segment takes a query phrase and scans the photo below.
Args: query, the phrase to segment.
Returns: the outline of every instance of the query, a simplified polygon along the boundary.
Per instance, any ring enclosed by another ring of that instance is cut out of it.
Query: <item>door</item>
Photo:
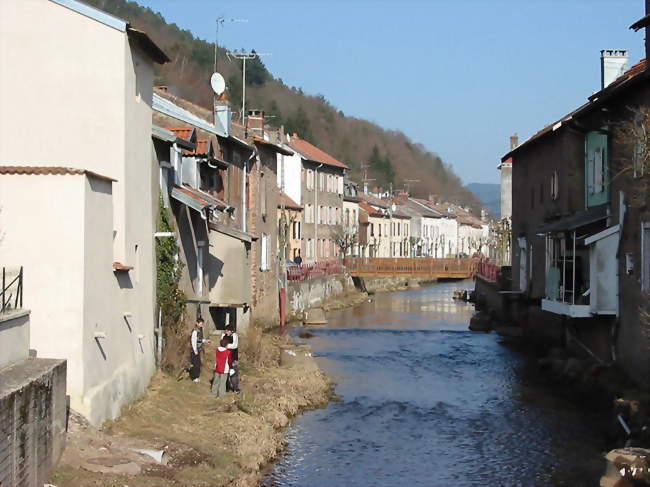
[[[520,291],[525,292],[528,286],[528,260],[527,251],[528,247],[527,242],[525,237],[521,237],[518,239],[519,253],[519,287]]]

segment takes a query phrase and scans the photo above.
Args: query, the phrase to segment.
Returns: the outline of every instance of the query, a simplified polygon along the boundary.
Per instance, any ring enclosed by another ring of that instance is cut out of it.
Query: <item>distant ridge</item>
[[[465,186],[469,190],[478,198],[490,215],[497,219],[500,219],[500,185],[491,183],[471,183]]]
[[[306,95],[301,88],[288,85],[281,79],[273,77],[260,60],[247,61],[247,107],[265,110],[268,124],[278,126],[283,125],[287,133],[295,133],[350,166],[350,177],[360,183],[363,164],[368,166],[368,177],[386,189],[391,185],[395,191],[404,188],[406,179],[419,180],[410,184],[410,194],[424,198],[433,193],[448,201],[471,207],[477,215],[481,206],[475,195],[465,188],[457,174],[437,155],[411,140],[403,132],[384,129],[366,120],[347,116],[320,94]],[[84,0],[90,4],[128,21],[133,27],[144,30],[172,60],[156,70],[155,84],[167,86],[169,91],[198,105],[212,109],[212,91],[209,83],[214,61],[214,44],[195,37],[188,29],[167,22],[162,14],[128,0]],[[241,65],[239,61],[226,59],[225,50],[220,49],[218,71],[225,77],[229,99],[234,108],[241,105]]]

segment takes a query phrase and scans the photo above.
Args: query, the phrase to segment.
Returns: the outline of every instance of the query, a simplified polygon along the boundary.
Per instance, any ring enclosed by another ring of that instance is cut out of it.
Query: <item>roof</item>
[[[588,98],[588,102],[569,113],[554,123],[548,125],[533,135],[521,144],[506,154],[501,158],[501,162],[505,162],[517,152],[531,143],[563,127],[565,123],[595,107],[602,101],[609,98],[617,93],[620,89],[630,86],[631,82],[636,80],[641,79],[641,74],[645,73],[647,66],[646,59],[642,59],[610,84],[603,89]]]
[[[156,45],[146,33],[146,32],[127,26],[126,32],[128,37],[133,41],[154,61],[159,64],[163,64],[169,62],[170,58]]]
[[[408,198],[401,203],[419,214],[424,217],[433,218],[441,218],[442,216],[440,213],[426,205],[424,205],[410,198]]]
[[[286,155],[293,155],[294,152],[283,147],[277,144],[271,142],[259,137],[253,137],[253,141],[258,144],[264,145],[279,153]]]
[[[365,211],[369,216],[376,217],[388,218],[388,215],[375,208],[374,208],[362,200],[360,203],[359,201],[359,207]]]
[[[361,192],[356,195],[363,201],[371,205],[386,209],[389,207],[389,203],[386,201],[369,194]]]
[[[89,170],[76,168],[56,166],[0,166],[0,175],[84,175],[111,182],[117,182],[117,180],[97,173]]]
[[[629,28],[630,29],[637,31],[644,27],[646,27],[650,25],[650,15],[647,15],[642,18],[631,25]]]
[[[152,106],[153,110],[170,117],[206,131],[218,135],[225,135],[224,128],[209,121],[212,115],[210,111],[162,89],[155,86],[152,101]]]
[[[172,188],[171,196],[175,199],[200,212],[207,208],[212,207],[222,210],[227,208],[228,206],[224,201],[186,185],[181,186],[175,185]]]
[[[176,127],[164,127],[168,130],[172,132],[175,136],[180,138],[189,142],[194,142],[198,143],[196,139],[196,129],[191,126],[180,126]]]
[[[603,220],[607,218],[607,205],[601,205],[601,206],[590,208],[586,210],[575,213],[569,216],[546,223],[539,228],[539,233],[550,233],[562,231],[573,230],[583,226]]]
[[[290,139],[289,146],[300,154],[303,158],[314,162],[344,169],[348,169],[347,165],[337,160],[333,157],[320,149],[294,134]]]
[[[278,208],[282,207],[283,206],[286,208],[297,210],[302,210],[304,206],[302,206],[297,203],[292,199],[285,193],[281,192],[280,194],[280,198],[278,204]]]

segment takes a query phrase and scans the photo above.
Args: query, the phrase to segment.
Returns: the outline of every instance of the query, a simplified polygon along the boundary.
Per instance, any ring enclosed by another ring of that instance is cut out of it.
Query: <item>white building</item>
[[[0,58],[7,69],[0,69],[0,167],[0,224],[3,234],[0,250],[3,260],[24,266],[26,288],[23,305],[31,310],[30,346],[42,356],[68,359],[68,390],[72,407],[96,425],[119,414],[121,407],[144,392],[154,371],[155,275],[154,231],[157,217],[158,167],[152,155],[151,137],[153,62],[166,63],[167,58],[144,33],[130,28],[126,22],[75,0],[5,0],[0,3]],[[27,133],[33,133],[27,150],[15,150],[18,144],[24,145]]]

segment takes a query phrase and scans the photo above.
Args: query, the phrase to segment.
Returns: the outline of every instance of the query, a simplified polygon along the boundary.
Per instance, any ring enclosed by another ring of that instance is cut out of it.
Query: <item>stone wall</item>
[[[43,486],[51,470],[58,461],[64,449],[66,428],[66,361],[55,359],[24,359],[0,370],[0,486],[30,487]]]
[[[13,310],[5,313],[0,313],[0,369],[14,362],[27,358],[29,354],[29,310]]]
[[[301,315],[309,308],[322,306],[326,300],[335,298],[338,296],[356,292],[352,278],[347,275],[333,275],[314,278],[304,281],[297,281],[288,283],[287,302],[288,314],[295,317]]]

